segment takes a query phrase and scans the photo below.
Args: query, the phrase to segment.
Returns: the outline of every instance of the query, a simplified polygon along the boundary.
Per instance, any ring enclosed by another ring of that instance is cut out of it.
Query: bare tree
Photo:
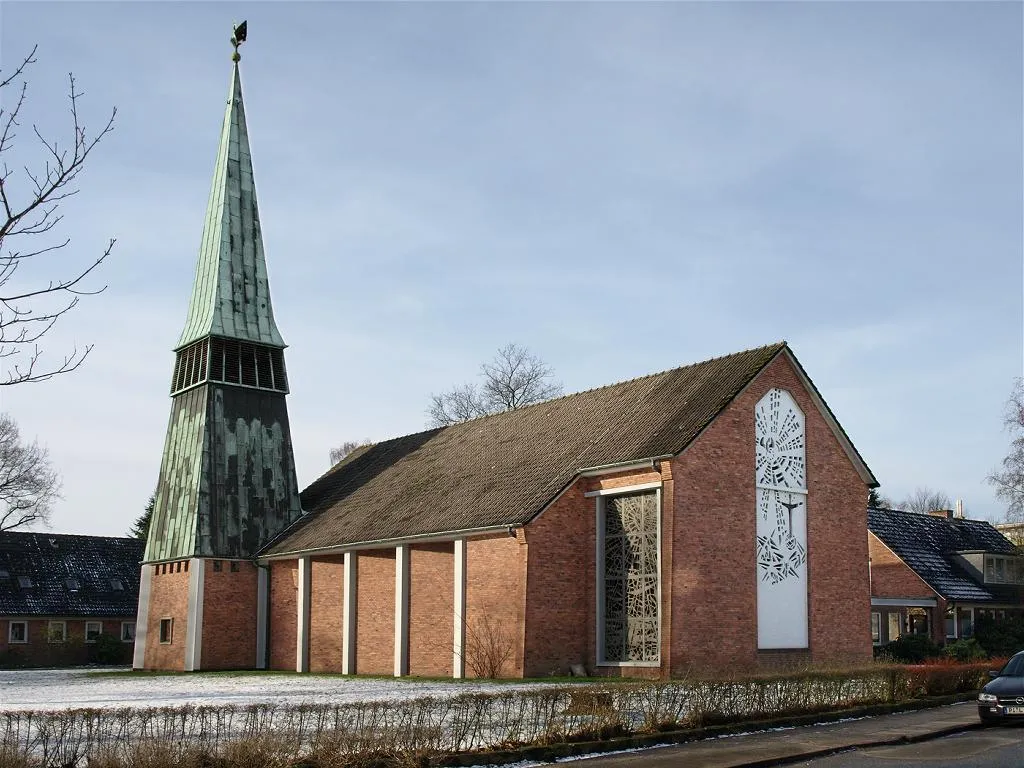
[[[481,384],[468,383],[454,388],[439,395],[433,393],[428,411],[431,426],[446,426],[482,416],[515,409],[559,396],[563,391],[561,385],[552,380],[553,370],[539,358],[523,347],[510,343],[499,349],[492,361],[481,364],[480,374]]]
[[[64,216],[58,212],[60,203],[76,193],[78,177],[94,147],[114,128],[115,107],[103,128],[94,135],[88,135],[78,113],[82,93],[77,90],[75,78],[69,73],[69,94],[72,136],[63,143],[45,138],[37,126],[31,126],[42,157],[31,166],[12,154],[29,88],[25,73],[35,61],[36,45],[10,75],[0,78],[0,203],[3,221],[0,228],[0,386],[42,381],[79,368],[93,347],[73,348],[58,362],[42,363],[40,342],[62,316],[74,309],[82,296],[101,292],[107,286],[89,287],[86,280],[110,254],[115,241],[111,239],[99,257],[90,257],[76,266],[49,263],[66,253],[70,240],[56,236],[55,229]],[[14,182],[20,179],[25,187],[15,190]],[[10,162],[24,170],[16,175]],[[34,274],[19,274],[20,269]]]
[[[360,441],[345,441],[339,446],[330,450],[329,455],[330,462],[332,466],[341,461],[355,450],[361,447],[374,444],[368,438]]]
[[[932,511],[953,509],[952,499],[946,494],[940,491],[936,491],[926,487],[919,487],[898,505],[899,509],[920,513],[927,513]]]
[[[60,488],[59,474],[52,467],[47,450],[36,442],[28,443],[22,441],[17,423],[7,414],[0,414],[0,531],[4,531],[48,522],[52,504],[59,496]]]
[[[1024,379],[1016,379],[1010,399],[1005,403],[1004,424],[1011,437],[1010,449],[998,468],[987,477],[987,481],[995,487],[996,496],[1007,504],[1006,521],[1011,522],[1024,522]]]

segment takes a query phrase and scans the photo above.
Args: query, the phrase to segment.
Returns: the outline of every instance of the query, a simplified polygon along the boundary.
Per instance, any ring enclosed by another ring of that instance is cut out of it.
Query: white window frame
[[[90,640],[90,627],[98,627],[99,628],[96,634],[98,635],[103,633],[103,625],[102,621],[85,621],[84,638],[84,643],[91,644],[95,643],[95,636]]]
[[[26,620],[9,620],[8,639],[8,644],[29,644],[29,622]],[[23,640],[15,640],[13,636],[13,629],[14,625],[21,625],[24,627]]]
[[[661,647],[663,638],[662,573],[662,482],[655,482],[600,490],[585,494],[585,497],[595,497],[595,528],[596,624],[596,665],[603,667],[624,667],[657,668],[661,666]],[[658,659],[651,661],[609,661],[604,659],[604,580],[604,548],[605,499],[609,497],[631,495],[646,492],[654,489],[657,509],[657,519],[658,635]]]
[[[954,640],[958,638],[957,606],[955,604],[951,606],[947,606],[943,615],[943,629],[946,640]],[[952,620],[952,634],[949,634],[946,628],[946,622],[951,618]]]
[[[134,621],[121,621],[121,641],[127,643],[135,643],[136,622]],[[126,638],[126,627],[131,626],[131,638]]]
[[[871,611],[871,627],[872,641],[873,645],[881,645],[881,630],[882,626],[881,621],[881,612],[875,611]]]
[[[53,644],[67,642],[67,622],[64,620],[49,620],[47,623],[47,630],[46,632],[47,642]],[[60,639],[54,640],[54,631],[55,627],[60,627],[61,635]]]

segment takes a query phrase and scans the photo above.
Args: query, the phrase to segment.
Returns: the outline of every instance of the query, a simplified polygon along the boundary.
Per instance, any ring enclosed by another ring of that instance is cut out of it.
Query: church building
[[[357,449],[299,494],[286,407],[285,345],[272,313],[236,55],[191,302],[178,346],[171,388],[171,411],[155,509],[141,575],[135,668],[201,670],[246,668],[390,675],[535,677],[585,670],[588,674],[669,678],[702,669],[759,670],[799,664],[867,662],[872,653],[866,499],[876,480],[788,345],[784,341],[451,426],[407,435]]]

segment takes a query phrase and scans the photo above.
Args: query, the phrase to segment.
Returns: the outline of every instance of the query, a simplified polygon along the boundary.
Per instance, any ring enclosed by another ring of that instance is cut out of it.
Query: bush
[[[881,652],[897,663],[916,664],[940,655],[941,649],[928,637],[924,635],[904,635],[882,647]]]
[[[1024,649],[1024,618],[1010,619],[998,621],[985,617],[978,619],[975,629],[975,638],[982,648],[991,656],[1011,656],[1016,652]]]
[[[983,660],[987,657],[986,649],[974,638],[960,640],[947,644],[944,649],[945,656],[960,662],[968,663]]]
[[[90,660],[94,663],[105,665],[112,665],[125,663],[127,653],[131,646],[123,642],[112,634],[100,633],[95,638],[90,650]]]

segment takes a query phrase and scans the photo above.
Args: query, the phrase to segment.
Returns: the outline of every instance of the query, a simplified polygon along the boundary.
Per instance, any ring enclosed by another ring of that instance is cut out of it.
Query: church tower
[[[240,80],[238,47],[247,35],[245,22],[235,29],[233,69],[191,298],[184,327],[174,351],[176,356],[170,390],[171,411],[142,571],[134,662],[134,668],[191,670],[263,667],[266,648],[266,575],[253,561],[256,552],[301,515],[286,401],[288,383],[284,360],[285,345],[272,310]]]

